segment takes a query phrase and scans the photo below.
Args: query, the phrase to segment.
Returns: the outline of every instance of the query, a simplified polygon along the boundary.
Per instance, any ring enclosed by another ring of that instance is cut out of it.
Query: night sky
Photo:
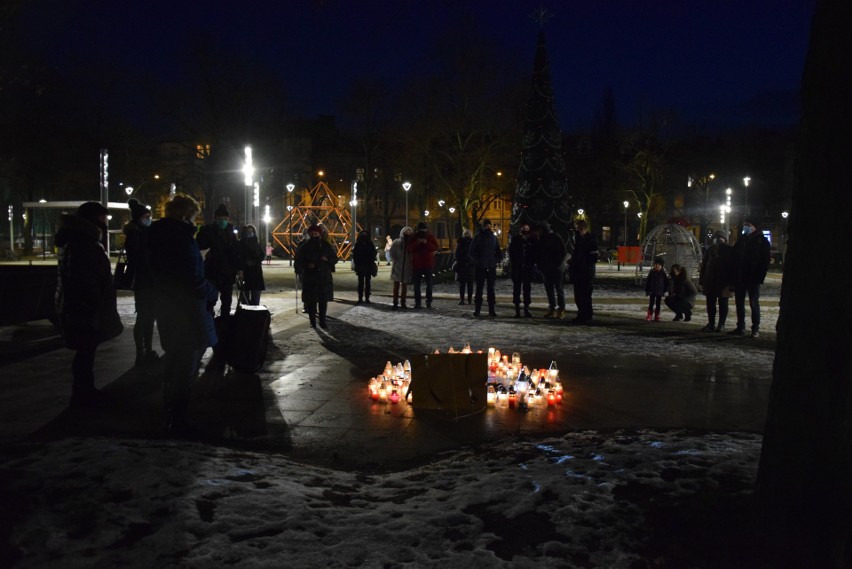
[[[794,121],[798,113],[796,96],[804,63],[815,0],[596,0],[564,2],[534,0],[387,0],[282,0],[259,2],[152,0],[141,2],[42,0],[27,3],[22,12],[27,48],[62,69],[84,61],[120,74],[128,86],[152,75],[180,87],[181,76],[175,63],[186,49],[189,36],[207,31],[230,49],[279,73],[288,87],[294,115],[337,114],[336,103],[352,80],[360,76],[380,77],[391,83],[404,82],[412,73],[431,64],[427,55],[437,33],[468,11],[483,34],[497,38],[508,57],[515,57],[526,74],[531,70],[538,26],[529,16],[542,5],[554,14],[545,26],[560,122],[564,131],[588,127],[607,85],[614,89],[619,122],[632,125],[640,112],[674,108],[686,120],[777,122]]]

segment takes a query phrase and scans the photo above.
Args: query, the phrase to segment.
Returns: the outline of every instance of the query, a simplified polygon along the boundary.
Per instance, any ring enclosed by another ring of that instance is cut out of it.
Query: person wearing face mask
[[[204,262],[194,235],[196,231],[195,218],[201,209],[198,202],[190,196],[177,194],[165,205],[165,217],[154,222],[150,228],[148,241],[150,265],[155,284],[156,304],[155,313],[163,353],[163,395],[166,419],[165,425],[167,433],[179,435],[190,432],[186,419],[191,384],[198,372],[202,356],[207,347],[215,345],[218,340],[212,314],[218,295],[217,289],[205,276]]]
[[[94,362],[96,349],[99,344],[120,334],[123,328],[118,312],[110,262],[101,240],[107,229],[107,208],[97,202],[86,202],[79,207],[75,215],[63,215],[55,241],[58,251],[58,278],[55,299],[60,331],[66,347],[76,351],[72,363],[72,387],[71,406],[76,407],[95,407],[100,403],[101,393],[96,389],[94,379]]]
[[[264,256],[264,252],[258,238],[255,226],[247,224],[242,230],[239,243],[241,268],[243,276],[242,288],[246,296],[247,304],[256,306],[260,304],[261,291],[265,290],[265,285],[262,267]]]
[[[132,197],[128,202],[131,218],[123,228],[125,239],[124,248],[126,252],[128,270],[133,278],[133,287],[135,306],[137,317],[133,332],[136,354],[135,366],[140,366],[155,363],[160,357],[153,348],[152,343],[155,318],[155,306],[154,285],[148,257],[148,234],[152,219],[150,208]]]
[[[759,337],[760,317],[759,294],[770,264],[771,248],[769,241],[758,229],[754,219],[746,218],[743,225],[743,234],[734,245],[734,265],[736,272],[735,301],[737,320],[737,326],[730,334],[740,336],[745,335],[745,297],[748,296],[751,316],[751,338]]]
[[[308,230],[308,239],[301,242],[296,252],[294,266],[296,272],[302,275],[302,299],[305,310],[309,314],[310,325],[315,328],[317,324],[317,311],[319,316],[319,324],[322,329],[327,327],[326,315],[328,302],[333,300],[333,273],[337,260],[337,255],[335,249],[329,242],[322,238],[322,228],[317,225],[312,225]]]
[[[232,302],[233,287],[240,267],[239,247],[234,226],[229,223],[229,212],[225,204],[220,204],[215,211],[213,223],[206,224],[200,229],[196,238],[201,252],[207,250],[204,263],[206,276],[219,291],[221,304],[220,309],[220,315],[228,317],[230,313]]]

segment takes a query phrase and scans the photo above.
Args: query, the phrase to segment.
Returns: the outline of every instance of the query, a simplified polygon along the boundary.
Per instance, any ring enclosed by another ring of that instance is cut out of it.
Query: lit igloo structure
[[[670,223],[656,226],[648,233],[641,246],[642,254],[640,272],[653,266],[654,259],[660,257],[664,259],[667,272],[672,264],[679,264],[685,268],[688,275],[697,280],[702,256],[701,248],[693,233],[679,224]]]

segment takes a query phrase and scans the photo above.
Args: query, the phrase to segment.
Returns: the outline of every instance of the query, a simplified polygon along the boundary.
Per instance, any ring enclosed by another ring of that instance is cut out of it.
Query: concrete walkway
[[[376,404],[367,399],[366,380],[406,348],[393,337],[376,339],[366,351],[358,338],[382,332],[364,329],[344,316],[355,306],[355,275],[341,263],[335,276],[336,302],[330,306],[331,325],[327,331],[309,329],[293,286],[293,271],[285,260],[264,268],[268,285],[262,301],[273,311],[272,344],[265,367],[257,374],[204,370],[194,387],[190,416],[202,439],[211,443],[286,453],[296,459],[343,468],[388,468],[425,460],[450,449],[508,436],[537,436],[577,429],[607,430],[640,428],[761,431],[764,420],[771,370],[758,371],[757,377],[741,378],[729,363],[647,367],[646,362],[614,353],[570,356],[574,373],[564,405],[522,413],[492,410],[460,420],[404,405]],[[159,368],[134,368],[132,295],[121,293],[120,310],[127,329],[123,335],[98,349],[95,374],[107,401],[102,409],[87,412],[69,408],[71,351],[64,349],[52,326],[44,321],[0,328],[0,373],[3,385],[0,397],[0,441],[77,436],[162,438],[162,410]],[[650,330],[638,315],[645,301],[642,291],[629,283],[631,273],[603,266],[598,270],[600,297],[595,299],[596,321],[589,334],[639,336],[654,334],[679,343],[723,343],[729,338],[696,334],[705,321],[697,316],[691,324],[664,322]],[[442,318],[470,319],[470,306],[458,306],[454,283],[436,286],[435,311]],[[500,317],[498,321],[522,338],[530,325],[551,327],[555,339],[564,331],[565,322]],[[373,284],[374,309],[387,310],[391,285],[384,264]],[[764,353],[774,352],[774,321],[770,315],[765,334],[742,349]],[[777,308],[778,277],[771,276],[763,303],[769,313]],[[509,316],[511,301],[503,284],[498,297],[499,311]],[[569,360],[556,341],[545,349],[558,361]],[[540,295],[532,310],[540,316],[545,308]],[[446,329],[448,340],[459,345],[464,341]]]

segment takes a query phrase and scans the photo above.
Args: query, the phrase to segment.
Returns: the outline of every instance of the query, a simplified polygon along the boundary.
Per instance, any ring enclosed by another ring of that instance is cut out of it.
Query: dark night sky
[[[814,0],[588,0],[584,1],[526,0],[386,0],[280,0],[264,2],[153,0],[141,2],[36,0],[24,8],[25,26],[32,28],[30,47],[62,67],[66,61],[85,61],[120,69],[130,84],[148,72],[180,83],[174,63],[192,31],[209,31],[234,50],[267,63],[279,72],[290,87],[300,115],[335,114],[337,101],[351,79],[367,74],[401,82],[421,65],[435,35],[464,10],[469,10],[484,33],[497,37],[508,52],[514,53],[526,73],[531,70],[537,27],[529,16],[542,5],[555,15],[545,26],[557,105],[563,130],[587,127],[607,85],[613,86],[620,122],[633,124],[640,108],[647,111],[674,107],[686,119],[737,123],[747,118],[766,123],[795,120],[798,110],[795,97],[803,69]]]

